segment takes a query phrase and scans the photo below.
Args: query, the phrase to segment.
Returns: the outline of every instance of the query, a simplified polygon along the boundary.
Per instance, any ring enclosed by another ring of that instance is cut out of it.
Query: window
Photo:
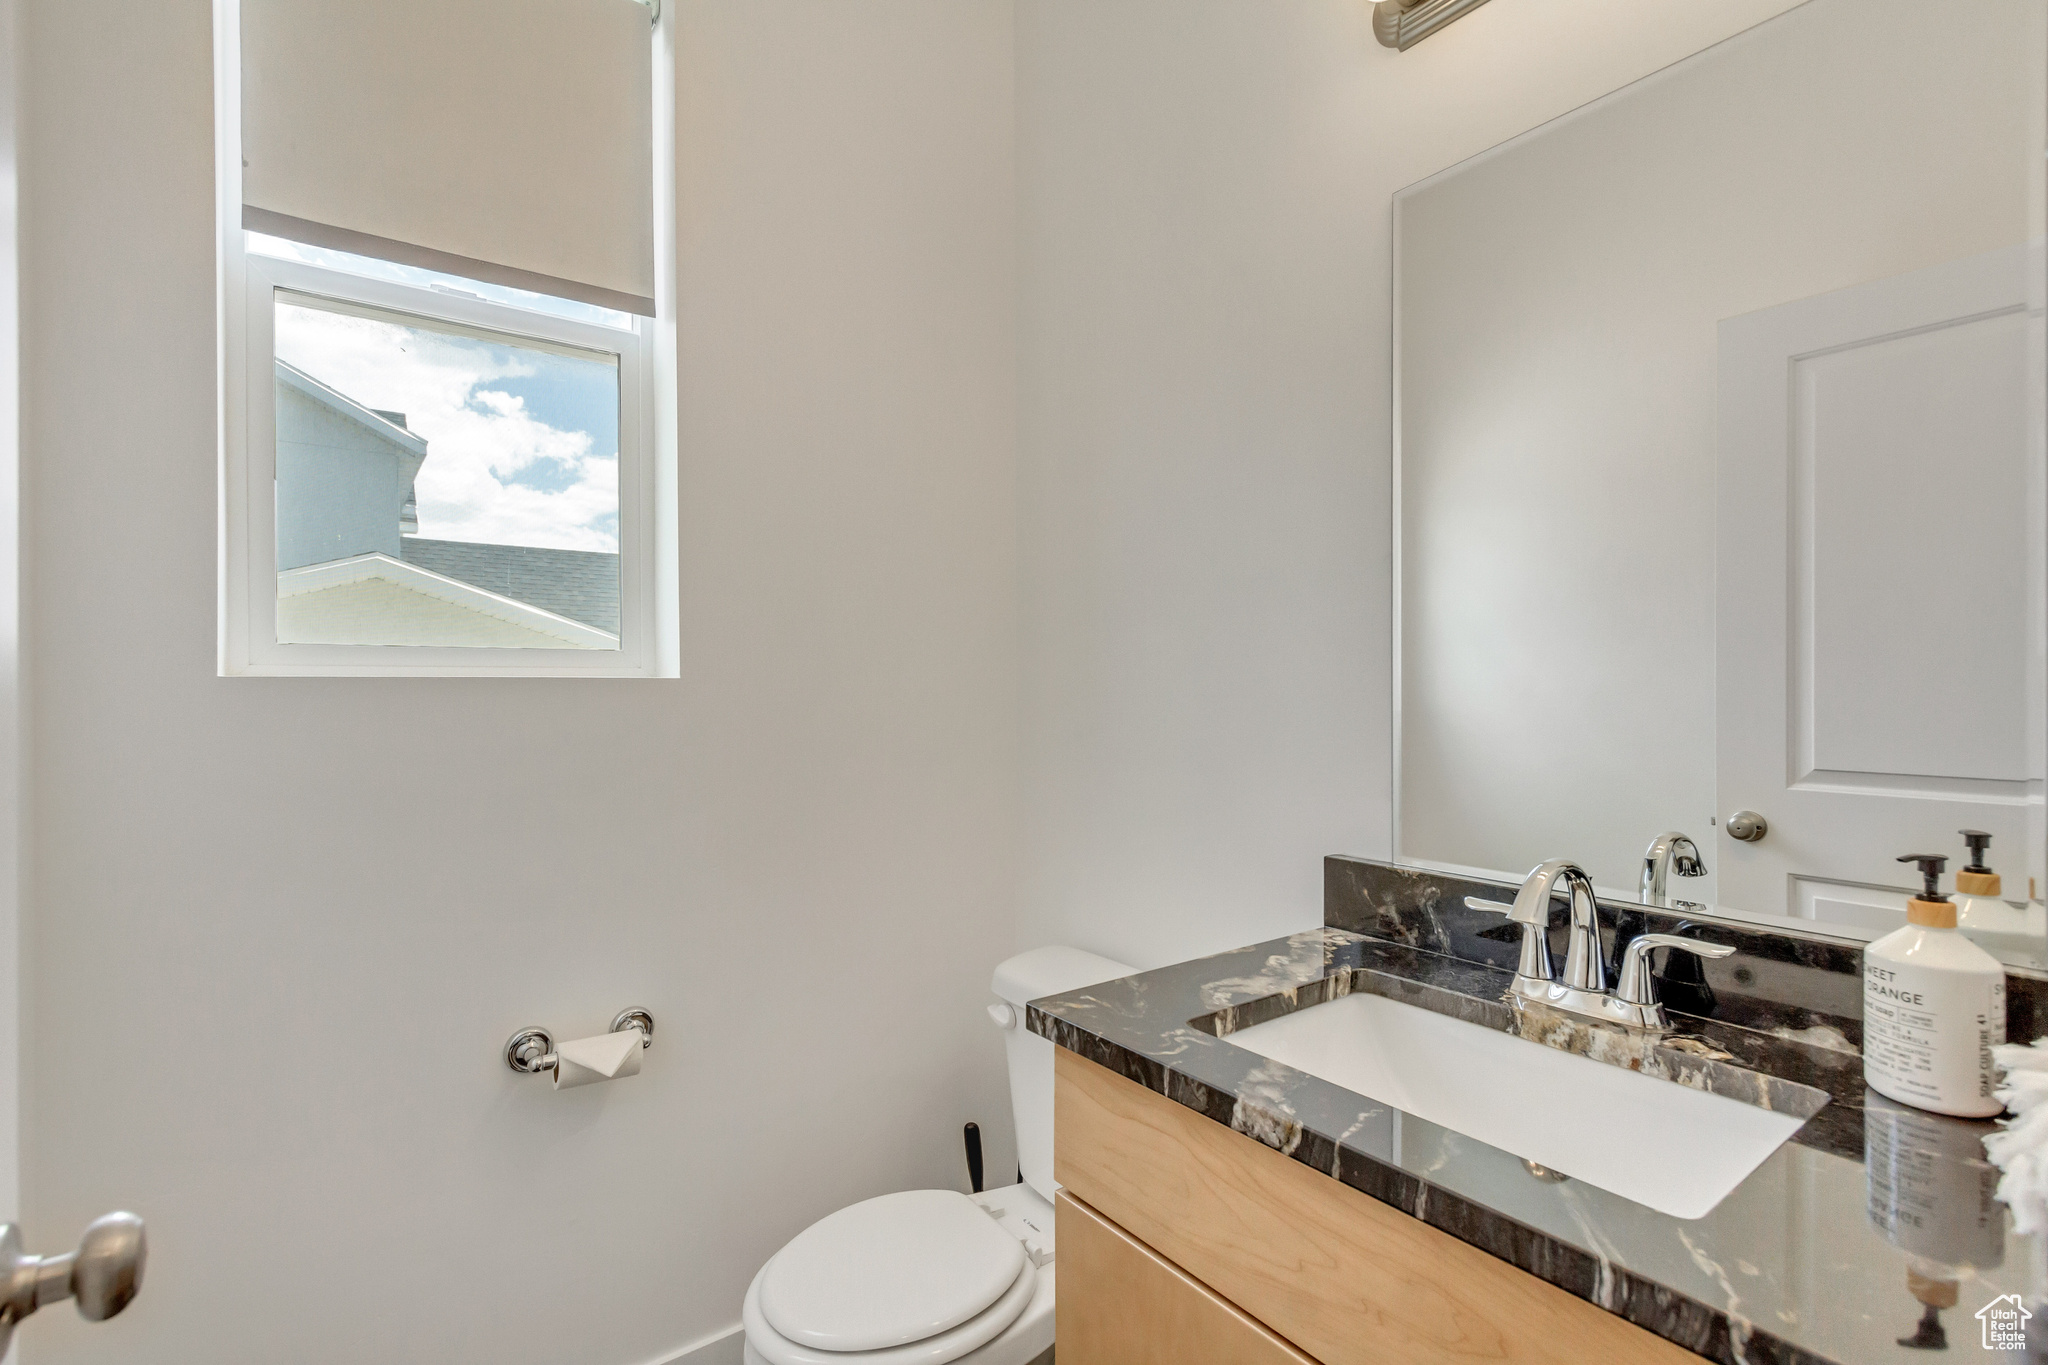
[[[221,34],[220,137],[224,354],[220,663],[223,674],[674,676],[673,419],[673,376],[658,373],[653,354],[673,355],[653,279],[669,201],[669,34],[642,7],[619,0],[454,0],[424,9],[406,0],[362,0],[345,8],[297,0],[216,1]],[[540,62],[580,77],[527,90],[500,77]]]
[[[651,635],[647,348],[641,319],[563,300],[544,312],[510,290],[421,271],[336,269],[354,258],[253,237],[246,270],[244,414],[242,670],[253,672],[470,672],[647,673]]]

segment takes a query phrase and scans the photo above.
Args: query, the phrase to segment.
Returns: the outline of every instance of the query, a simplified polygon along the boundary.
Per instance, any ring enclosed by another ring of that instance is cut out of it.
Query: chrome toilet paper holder
[[[546,1028],[530,1026],[513,1033],[504,1047],[504,1059],[511,1070],[522,1074],[545,1074],[555,1069],[557,1062],[554,1037]],[[642,1049],[651,1047],[655,1025],[652,1015],[642,1007],[628,1007],[612,1020],[609,1033],[618,1033],[637,1028],[642,1032]]]

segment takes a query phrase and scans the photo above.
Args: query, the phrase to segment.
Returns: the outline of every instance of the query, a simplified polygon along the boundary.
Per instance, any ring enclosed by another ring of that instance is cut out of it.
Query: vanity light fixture
[[[1375,35],[1383,45],[1403,51],[1486,1],[1487,0],[1379,0],[1374,8],[1373,25]]]

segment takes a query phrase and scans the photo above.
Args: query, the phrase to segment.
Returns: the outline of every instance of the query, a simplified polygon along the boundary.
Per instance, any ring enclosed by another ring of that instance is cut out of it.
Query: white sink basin
[[[1317,1005],[1226,1035],[1229,1043],[1680,1219],[1702,1218],[1797,1130],[1805,1120],[1634,1072],[1378,996],[1359,993]]]

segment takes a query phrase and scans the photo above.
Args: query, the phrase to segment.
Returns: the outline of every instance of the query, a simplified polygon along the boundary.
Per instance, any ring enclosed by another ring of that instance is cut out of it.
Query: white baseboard
[[[744,1331],[736,1326],[724,1334],[685,1348],[675,1354],[650,1363],[648,1365],[743,1365]],[[1031,1365],[1055,1365],[1055,1348],[1050,1347]]]
[[[685,1347],[674,1353],[650,1362],[647,1365],[742,1365],[744,1340],[744,1333],[741,1327],[735,1326],[723,1332]]]

